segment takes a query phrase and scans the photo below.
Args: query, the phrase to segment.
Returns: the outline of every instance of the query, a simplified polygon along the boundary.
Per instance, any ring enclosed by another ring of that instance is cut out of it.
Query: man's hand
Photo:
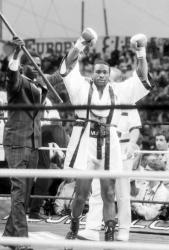
[[[17,59],[18,55],[21,50],[22,46],[26,45],[25,44],[23,40],[21,38],[14,36],[12,42],[13,46],[14,44],[15,50],[14,55],[14,59]]]
[[[135,153],[136,150],[139,150],[139,148],[137,144],[133,142],[129,142],[129,143],[126,148],[124,154],[125,154],[127,159],[132,159],[130,158],[135,157],[136,154]]]
[[[61,158],[59,159],[64,159],[65,157],[65,155],[58,145],[54,142],[50,142],[52,143],[48,143],[50,149],[49,153],[50,159],[54,158],[55,155],[57,155]]]
[[[20,51],[22,46],[26,45],[25,44],[23,40],[21,38],[17,37],[14,36],[12,42],[15,47],[15,49]]]

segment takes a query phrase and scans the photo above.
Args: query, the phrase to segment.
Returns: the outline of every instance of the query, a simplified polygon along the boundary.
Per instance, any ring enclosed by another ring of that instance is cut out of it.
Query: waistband
[[[84,126],[86,122],[90,122],[92,124],[98,124],[99,126],[108,127],[113,127],[117,128],[117,125],[113,124],[107,124],[101,123],[97,121],[91,120],[86,121],[84,120],[85,121],[81,120],[77,120],[76,122],[75,120],[74,126],[78,126],[83,127]]]
[[[108,131],[107,127],[103,126],[91,126],[90,129],[90,137],[97,138],[106,138],[108,135]]]
[[[97,138],[102,137],[100,138],[105,138],[107,135],[107,127],[111,126],[116,127],[118,126],[114,125],[101,124],[96,121],[97,122],[93,121],[89,121],[91,122],[90,129],[90,137]],[[130,139],[120,139],[121,135],[121,132],[117,131],[117,132],[119,139],[120,143],[126,143],[130,141]],[[75,122],[74,126],[84,127],[82,126],[84,126],[86,121],[81,121],[79,120]]]
[[[85,121],[75,121],[74,126],[84,127],[83,126],[85,125]]]

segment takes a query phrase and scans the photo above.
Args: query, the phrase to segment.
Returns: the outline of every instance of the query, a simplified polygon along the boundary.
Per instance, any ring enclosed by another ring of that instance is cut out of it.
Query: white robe
[[[102,160],[98,160],[96,156],[96,147],[97,139],[89,136],[90,128],[90,123],[89,121],[81,139],[79,148],[76,159],[74,163],[74,168],[83,170],[90,169],[104,169],[104,145],[102,146],[103,158]],[[88,104],[88,98],[90,83],[80,74],[78,62],[70,73],[64,77],[63,76],[64,83],[68,92],[72,105],[84,105]],[[132,77],[123,82],[124,88],[120,87],[120,92],[117,88],[117,95],[115,92],[115,104],[132,104],[144,97],[149,92],[143,85],[138,77],[136,73]],[[121,170],[122,168],[122,160],[120,146],[115,126],[118,122],[120,115],[120,110],[115,108],[113,115],[110,126],[110,169]],[[67,150],[64,167],[66,168],[69,167],[70,162],[79,140],[79,137],[81,133],[82,127],[74,126]],[[91,105],[110,105],[111,101],[109,91],[109,86],[112,84],[109,82],[104,89],[103,94],[101,98],[99,98],[99,94],[95,85],[93,83],[93,92],[91,101]],[[108,116],[110,110],[92,110],[95,115],[99,115],[105,118]],[[77,116],[81,118],[86,118],[86,110],[76,110]],[[61,73],[64,73],[65,66],[65,62],[63,62],[61,68]],[[92,118],[90,113],[89,118]]]

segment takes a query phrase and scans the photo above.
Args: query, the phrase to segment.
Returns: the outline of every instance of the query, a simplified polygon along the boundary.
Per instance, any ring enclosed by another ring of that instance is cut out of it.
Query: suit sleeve
[[[20,89],[20,87],[22,83],[22,78],[19,71],[19,60],[17,60],[11,59],[9,62],[7,73],[7,90],[11,92],[12,91],[16,91],[17,93]]]
[[[51,84],[53,86],[57,85],[58,84],[63,82],[63,80],[61,76],[58,72],[53,73],[55,74],[50,75],[46,75],[46,76],[48,80]]]

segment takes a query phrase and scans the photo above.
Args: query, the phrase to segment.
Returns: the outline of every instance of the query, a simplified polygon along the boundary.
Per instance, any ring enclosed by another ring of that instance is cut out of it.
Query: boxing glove
[[[94,45],[96,43],[97,39],[97,33],[91,28],[86,28],[82,33],[80,37],[76,42],[75,44],[75,48],[77,48],[81,53],[86,47],[86,46],[90,47]]]
[[[147,37],[143,34],[137,34],[133,36],[130,41],[131,45],[131,47],[135,49],[137,57],[139,58],[146,57],[146,51],[147,41]]]

